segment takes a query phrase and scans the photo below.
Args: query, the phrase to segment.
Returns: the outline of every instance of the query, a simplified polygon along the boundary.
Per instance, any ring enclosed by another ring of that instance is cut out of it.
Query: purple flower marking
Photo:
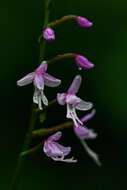
[[[80,27],[83,28],[88,28],[92,26],[93,24],[87,19],[83,17],[78,16],[77,18],[77,22]]]
[[[79,139],[81,143],[90,157],[95,161],[98,166],[101,166],[101,163],[98,156],[94,151],[90,149],[85,141],[86,140],[91,139],[95,139],[97,137],[97,133],[95,133],[93,129],[89,129],[85,126],[81,126],[79,123],[77,128],[74,124],[74,131],[76,135]],[[86,122],[87,121],[93,117],[96,111],[94,110],[93,109],[91,113],[84,116],[81,120],[82,122]]]
[[[43,33],[43,38],[48,41],[51,42],[55,40],[55,34],[53,29],[49,27],[46,27]]]
[[[28,74],[24,77],[21,79],[17,81],[17,85],[20,86],[24,86],[29,84],[33,82],[33,83],[35,87],[35,89],[33,97],[33,102],[37,104],[38,104],[40,110],[41,109],[42,111],[42,101],[43,103],[43,104],[47,106],[48,105],[48,101],[44,93],[44,85],[48,86],[49,87],[56,87],[60,85],[61,81],[61,80],[55,78],[47,73],[46,72],[47,68],[47,64],[46,61],[43,61],[39,67],[33,72]]]
[[[94,67],[94,64],[89,61],[88,59],[83,56],[79,55],[76,55],[76,62],[77,66],[84,69],[84,70],[88,70]]]
[[[67,156],[71,151],[71,147],[65,147],[56,142],[56,141],[60,139],[62,135],[62,131],[61,133],[60,131],[56,133],[49,137],[44,143],[44,145],[43,150],[46,155],[56,161],[61,161],[69,163],[74,163],[78,161],[76,160],[74,160],[73,157],[68,159],[64,159],[66,155]]]
[[[76,113],[76,108],[77,110],[81,110],[85,111],[91,109],[93,106],[94,105],[90,102],[86,102],[81,99],[75,95],[78,91],[81,83],[81,76],[79,75],[77,75],[74,79],[70,87],[66,93],[58,93],[57,96],[57,100],[60,105],[65,105],[66,103],[67,107],[67,113],[66,117],[72,119],[76,127],[80,126],[77,124],[83,124],[81,120],[78,117]]]

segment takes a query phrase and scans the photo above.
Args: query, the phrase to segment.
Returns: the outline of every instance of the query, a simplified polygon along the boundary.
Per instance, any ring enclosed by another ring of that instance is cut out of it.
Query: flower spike
[[[33,97],[33,102],[37,104],[38,104],[40,110],[42,110],[42,104],[41,102],[43,102],[43,104],[47,106],[48,105],[48,101],[44,93],[44,85],[48,86],[49,87],[56,87],[60,85],[61,81],[62,80],[56,79],[56,78],[52,76],[47,73],[46,74],[47,66],[47,62],[45,61],[43,61],[39,67],[33,72],[28,74],[24,77],[18,81],[17,80],[17,85],[20,86],[24,86],[33,82],[35,89]]]
[[[45,154],[49,157],[50,157],[55,161],[60,161],[70,163],[74,163],[78,161],[76,160],[74,160],[73,157],[68,159],[64,159],[66,155],[67,156],[71,151],[71,147],[65,147],[56,142],[56,141],[60,139],[62,135],[62,132],[58,131],[58,132],[49,137],[44,143],[44,145],[43,150]]]
[[[64,105],[66,104],[67,106],[67,113],[66,117],[72,119],[76,127],[78,127],[78,123],[83,124],[81,120],[78,117],[76,113],[76,109],[79,110],[87,111],[88,110],[92,108],[93,106],[94,105],[90,102],[86,102],[81,99],[80,98],[76,96],[77,91],[78,92],[81,82],[81,76],[79,75],[77,75],[74,79],[71,85],[66,93],[58,93],[57,96],[57,100],[59,104],[63,106]]]

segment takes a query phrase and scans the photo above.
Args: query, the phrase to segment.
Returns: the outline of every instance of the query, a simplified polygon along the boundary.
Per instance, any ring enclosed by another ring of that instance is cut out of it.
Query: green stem
[[[27,151],[27,150],[29,147],[31,140],[32,136],[32,132],[35,126],[37,115],[35,110],[34,109],[33,105],[32,107],[32,112],[29,125],[28,131],[25,138],[22,150],[22,152]],[[16,190],[20,179],[20,172],[23,161],[23,157],[20,152],[18,159],[16,167],[13,178],[12,179],[11,185],[10,186],[10,190]],[[51,2],[51,0],[45,0],[45,12],[44,19],[45,17],[44,22],[44,27],[48,24],[49,14],[49,6]],[[45,49],[46,42],[44,40],[44,42],[40,44],[40,52],[39,63],[40,61],[40,60],[44,57]]]
[[[51,128],[45,129],[45,128],[37,130],[35,130],[32,132],[32,136],[33,138],[35,137],[39,137],[40,135],[40,137],[52,134],[58,131],[60,131],[66,128],[69,128],[73,126],[73,122],[69,121],[71,122],[66,122],[59,125],[55,126]],[[39,150],[42,146],[43,142],[39,144],[30,149],[27,150],[23,152],[21,152],[21,156],[23,156],[23,157],[27,155],[29,155]]]
[[[29,145],[31,141],[32,136],[32,132],[34,128],[36,120],[36,111],[35,113],[33,108],[32,107],[32,112],[29,125],[28,131],[26,135],[22,149],[22,152],[26,151],[29,147]],[[10,190],[16,190],[16,188],[19,182],[20,176],[20,171],[22,164],[23,158],[19,153],[19,156],[16,167],[14,175],[10,186]]]
[[[62,17],[59,19],[52,22],[48,24],[48,26],[53,27],[56,25],[66,21],[74,19],[75,21],[77,18],[77,16],[75,15],[69,15]]]
[[[20,155],[23,157],[27,155],[29,155],[37,151],[41,148],[43,143],[41,143],[37,145],[32,148],[27,150],[23,152],[22,151]]]
[[[59,55],[48,61],[47,63],[50,64],[54,63],[66,58],[75,58],[77,54],[73,53],[64,53],[66,54]]]
[[[34,138],[37,137],[41,136],[40,137],[52,134],[55,132],[59,131],[60,130],[64,130],[62,129],[68,128],[73,126],[73,122],[71,121],[67,122],[66,122],[59,125],[55,126],[51,128],[44,128],[36,130],[35,129],[32,133],[32,137]]]

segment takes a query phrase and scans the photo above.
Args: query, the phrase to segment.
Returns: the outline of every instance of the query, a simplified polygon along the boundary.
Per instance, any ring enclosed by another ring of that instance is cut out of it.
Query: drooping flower
[[[44,143],[44,145],[43,150],[46,155],[56,161],[61,161],[69,163],[74,163],[78,161],[76,160],[74,160],[73,157],[68,159],[65,159],[65,155],[66,157],[71,151],[71,147],[65,147],[56,142],[56,141],[60,139],[62,135],[62,132],[59,131],[57,132],[48,138]]]
[[[91,22],[87,19],[83,17],[78,16],[77,18],[77,22],[80,27],[83,28],[88,28],[92,26],[93,25],[92,22]]]
[[[55,34],[53,29],[49,27],[46,27],[43,33],[43,38],[48,41],[51,42],[55,40]]]
[[[40,110],[41,109],[42,111],[42,101],[43,103],[43,104],[47,106],[48,105],[48,101],[44,93],[44,85],[48,86],[49,87],[56,87],[60,85],[61,81],[61,80],[55,78],[47,73],[46,72],[47,68],[47,64],[46,61],[43,61],[39,67],[33,72],[28,74],[24,77],[21,79],[17,81],[17,85],[20,86],[24,86],[29,84],[33,82],[33,83],[35,87],[35,89],[33,97],[33,102],[37,104],[38,104]]]
[[[76,135],[79,139],[81,143],[85,149],[86,151],[89,155],[96,163],[99,166],[101,166],[101,163],[98,156],[94,151],[90,149],[85,141],[86,140],[91,139],[95,139],[97,137],[97,133],[93,132],[95,131],[91,129],[89,129],[85,126],[81,126],[79,123],[77,128],[74,124],[74,131]],[[81,120],[82,122],[86,122],[87,121],[93,117],[95,113],[95,109],[94,111],[93,109],[91,113],[84,116]]]
[[[57,100],[60,105],[65,105],[66,103],[67,107],[67,113],[66,117],[72,119],[76,127],[80,126],[78,125],[80,122],[81,126],[83,124],[78,117],[76,113],[76,108],[77,110],[81,110],[85,111],[91,109],[93,106],[94,105],[90,102],[86,102],[81,99],[80,98],[76,96],[77,91],[78,92],[81,82],[81,76],[79,75],[77,75],[74,79],[70,87],[66,93],[58,93],[57,96]]]
[[[80,55],[76,55],[76,58],[75,58],[77,66],[80,68],[83,68],[84,70],[88,70],[94,67],[94,64],[89,61],[86,57]]]

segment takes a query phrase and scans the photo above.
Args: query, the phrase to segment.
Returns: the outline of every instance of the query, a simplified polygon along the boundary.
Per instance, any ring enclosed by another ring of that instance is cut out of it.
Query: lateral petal
[[[93,106],[94,105],[90,102],[87,102],[82,100],[76,105],[76,109],[79,110],[85,110],[83,111],[90,110]]]
[[[61,84],[61,80],[58,79],[54,77],[47,73],[44,73],[43,78],[44,76],[44,82],[46,86],[51,87],[56,87],[60,85]]]
[[[17,81],[17,85],[20,86],[24,86],[29,84],[32,83],[32,82],[34,78],[34,72],[27,74],[26,76],[21,79]]]

